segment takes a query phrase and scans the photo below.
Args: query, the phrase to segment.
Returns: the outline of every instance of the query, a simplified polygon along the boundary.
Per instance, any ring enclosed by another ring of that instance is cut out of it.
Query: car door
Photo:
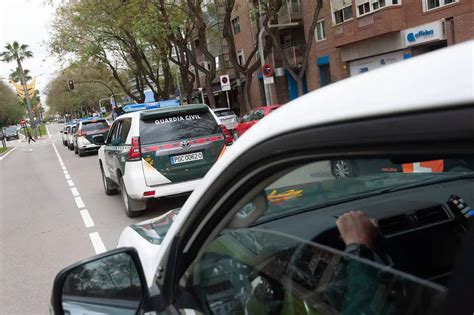
[[[253,123],[254,117],[254,110],[253,110],[248,113],[242,118],[242,122],[238,124],[237,129],[239,135],[241,135],[250,128]]]
[[[116,170],[115,165],[116,165],[115,161],[117,153],[117,144],[115,139],[117,138],[117,133],[120,126],[121,122],[120,120],[116,120],[113,124],[107,136],[104,150],[105,162],[105,166],[111,179],[117,182]]]
[[[298,131],[255,146],[237,159],[238,167],[228,166],[204,188],[206,194],[198,194],[190,212],[184,207],[183,220],[174,221],[179,232],[174,236],[168,255],[172,258],[161,265],[175,271],[176,286],[167,287],[167,273],[156,281],[164,291],[173,287],[176,308],[182,311],[190,309],[207,314],[335,314],[362,314],[433,313],[445,303],[449,281],[467,233],[454,231],[469,226],[469,217],[463,213],[457,223],[455,217],[460,216],[459,200],[474,204],[474,169],[437,173],[378,173],[341,181],[331,175],[331,160],[336,157],[351,160],[357,158],[376,163],[382,156],[397,165],[444,159],[451,159],[460,165],[467,165],[474,155],[474,130],[471,122],[474,111],[462,108],[454,110],[375,119]],[[369,257],[346,253],[336,225],[337,218],[352,210],[360,210],[378,221],[380,241]],[[383,125],[398,127],[382,133]],[[429,126],[436,126],[435,135],[425,129]],[[364,139],[364,145],[351,146],[357,140]],[[456,128],[449,121],[455,118],[459,119]],[[376,139],[370,136],[375,130],[379,131]],[[452,141],[452,134],[457,134],[456,145]],[[335,145],[326,150],[327,141]],[[163,247],[172,239],[165,239]],[[415,219],[416,225],[407,222]],[[180,262],[172,267],[173,261]]]

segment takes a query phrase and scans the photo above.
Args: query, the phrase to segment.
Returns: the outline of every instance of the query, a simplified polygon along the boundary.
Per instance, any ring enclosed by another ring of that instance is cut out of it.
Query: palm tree
[[[6,50],[0,53],[0,57],[3,62],[7,63],[16,61],[19,72],[21,84],[24,86],[25,92],[25,98],[27,106],[28,114],[30,119],[30,123],[32,127],[35,132],[35,137],[37,137],[37,133],[36,124],[33,115],[29,96],[27,92],[27,87],[25,78],[25,74],[22,66],[22,62],[27,58],[33,58],[33,53],[28,50],[28,45],[22,44],[21,46],[18,42],[14,41],[12,44],[8,43],[5,47]]]
[[[20,71],[18,67],[14,70],[11,70],[11,72],[9,76],[9,79],[14,82],[21,82],[21,80]],[[33,79],[32,78],[29,74],[31,70],[25,69],[24,70],[25,81],[27,82]]]

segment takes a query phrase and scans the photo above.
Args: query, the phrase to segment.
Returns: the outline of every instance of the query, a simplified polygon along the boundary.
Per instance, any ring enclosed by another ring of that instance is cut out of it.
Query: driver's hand
[[[346,245],[346,246],[355,243],[364,245],[371,249],[373,249],[376,240],[378,236],[378,229],[377,225],[375,221],[370,219],[361,211],[351,211],[344,214],[337,219],[336,224],[339,231],[342,239]]]

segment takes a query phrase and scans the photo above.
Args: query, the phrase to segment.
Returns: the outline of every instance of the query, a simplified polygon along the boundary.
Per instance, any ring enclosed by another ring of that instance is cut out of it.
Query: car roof
[[[173,107],[164,107],[166,108],[153,109],[137,111],[121,115],[115,119],[118,120],[126,118],[139,118],[141,114],[141,113],[152,114],[158,113],[162,114],[171,113],[169,114],[196,109],[209,109],[209,106],[205,104],[188,104],[190,105],[185,105]]]

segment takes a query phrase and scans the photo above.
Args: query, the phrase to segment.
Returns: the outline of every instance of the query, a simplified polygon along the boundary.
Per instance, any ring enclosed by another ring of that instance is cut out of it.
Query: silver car
[[[231,109],[227,108],[217,108],[212,110],[214,111],[214,112],[218,118],[221,124],[222,124],[229,130],[233,130],[237,124],[238,123],[237,118],[237,116]]]

